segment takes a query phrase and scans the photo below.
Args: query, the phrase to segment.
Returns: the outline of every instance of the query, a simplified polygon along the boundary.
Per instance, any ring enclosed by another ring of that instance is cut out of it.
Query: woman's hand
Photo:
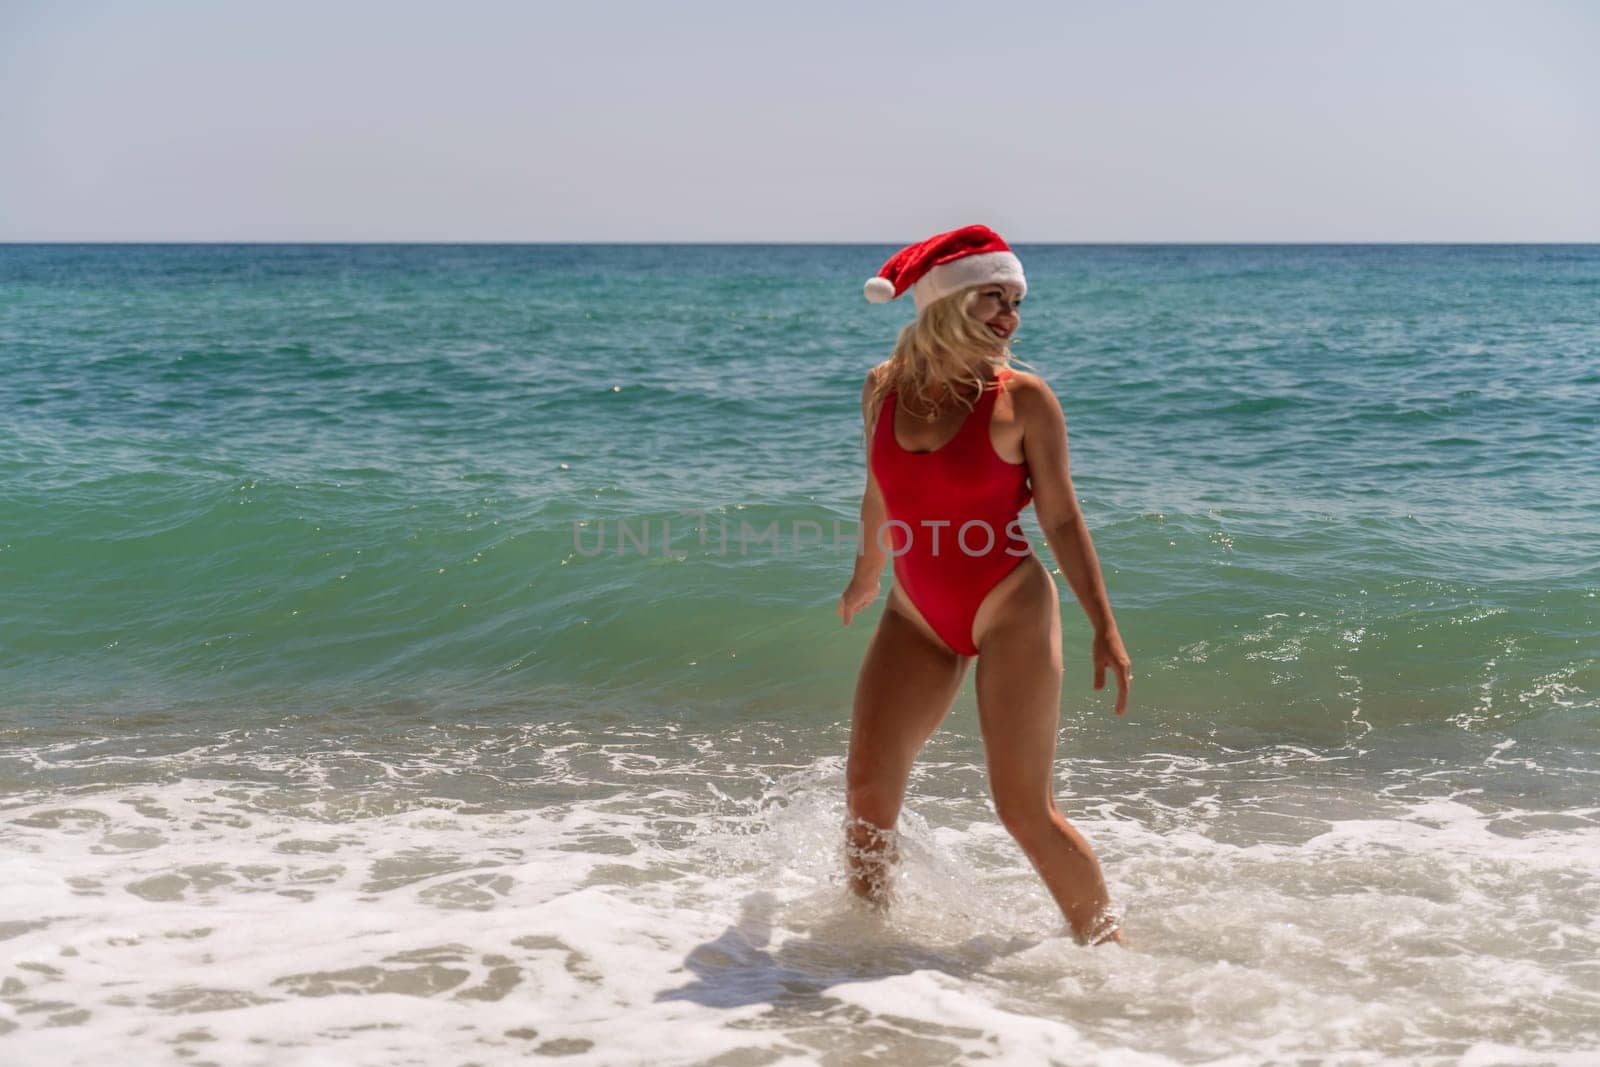
[[[1114,627],[1108,630],[1097,631],[1093,640],[1092,651],[1095,690],[1103,690],[1106,680],[1106,671],[1108,667],[1115,672],[1119,691],[1115,709],[1116,714],[1122,716],[1126,711],[1131,683],[1131,661],[1124,648],[1119,632]]]
[[[854,616],[864,610],[876,600],[880,591],[880,578],[853,577],[840,599],[836,610],[847,627]]]

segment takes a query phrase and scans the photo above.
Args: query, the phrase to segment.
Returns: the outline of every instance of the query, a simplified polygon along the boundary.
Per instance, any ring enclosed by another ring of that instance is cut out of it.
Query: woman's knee
[[[1030,853],[1046,845],[1061,832],[1058,824],[1059,816],[1048,801],[1035,798],[997,798],[995,805],[997,814],[1003,826],[1024,850]]]

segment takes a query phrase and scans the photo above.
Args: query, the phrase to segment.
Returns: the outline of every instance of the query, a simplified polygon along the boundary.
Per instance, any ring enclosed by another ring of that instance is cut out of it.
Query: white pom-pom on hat
[[[866,300],[872,303],[887,303],[895,298],[896,292],[894,284],[887,279],[880,276],[874,276],[866,281],[864,288],[864,293]]]

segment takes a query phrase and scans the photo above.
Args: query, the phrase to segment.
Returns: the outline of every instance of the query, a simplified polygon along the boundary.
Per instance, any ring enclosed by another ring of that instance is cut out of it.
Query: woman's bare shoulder
[[[1060,418],[1060,404],[1055,392],[1047,382],[1037,374],[1014,370],[1006,380],[1005,386],[1019,412],[1023,414],[1036,413],[1056,418]]]
[[[888,365],[887,361],[869,369],[864,380],[861,396],[861,405],[864,413],[869,412],[874,405],[874,401],[887,378],[888,372]]]

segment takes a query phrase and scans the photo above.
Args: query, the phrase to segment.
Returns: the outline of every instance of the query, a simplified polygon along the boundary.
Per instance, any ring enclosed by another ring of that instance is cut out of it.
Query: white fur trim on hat
[[[874,276],[865,282],[864,291],[865,298],[871,303],[887,303],[895,298],[895,285],[887,279],[880,276]]]
[[[1026,284],[1020,260],[1010,250],[970,255],[930,268],[912,288],[918,312],[943,297],[968,287],[982,284],[1006,282],[1016,284],[1025,296]]]

